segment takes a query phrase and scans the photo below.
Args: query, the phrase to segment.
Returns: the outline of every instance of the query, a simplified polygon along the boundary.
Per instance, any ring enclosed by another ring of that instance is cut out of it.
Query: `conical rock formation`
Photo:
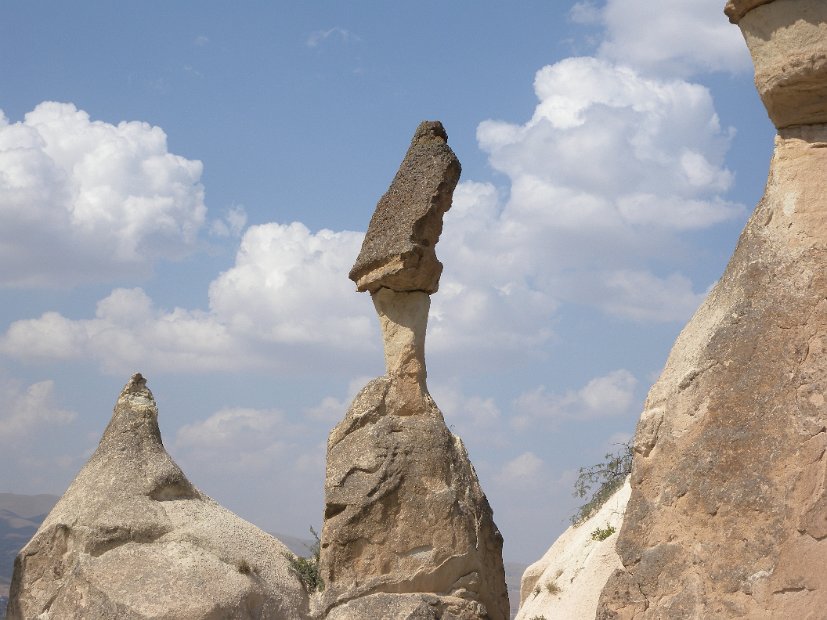
[[[370,382],[356,397],[342,422],[333,429],[328,440],[324,522],[321,540],[321,573],[326,587],[319,597],[319,614],[331,620],[379,618],[391,620],[453,618],[457,620],[505,620],[510,615],[502,558],[502,539],[462,442],[448,430],[441,413],[427,391],[424,346],[430,293],[437,289],[441,267],[433,251],[459,175],[459,163],[448,146],[441,123],[421,123],[391,189],[380,201],[351,276],[361,290],[370,290],[383,333],[387,374]]]
[[[631,496],[617,546],[624,567],[611,577],[602,592],[597,618],[823,618],[827,607],[827,251],[827,124],[826,80],[822,70],[827,6],[819,0],[731,1],[726,10],[743,30],[756,63],[756,84],[779,131],[765,194],[746,226],[724,275],[678,338],[659,381],[651,388],[636,434]],[[804,53],[803,41],[813,43]]]
[[[193,486],[163,448],[158,424],[156,404],[143,376],[134,374],[119,396],[114,413],[96,451],[16,559],[7,617],[14,619],[62,619],[71,618],[120,619],[174,618],[184,620],[227,618],[295,620],[308,617],[308,597],[296,576],[291,573],[285,556],[287,548],[276,539],[221,507]]]

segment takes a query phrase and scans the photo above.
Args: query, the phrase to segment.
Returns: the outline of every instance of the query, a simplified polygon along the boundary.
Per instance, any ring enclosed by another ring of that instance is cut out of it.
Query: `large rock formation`
[[[326,587],[319,600],[319,613],[330,619],[433,619],[440,618],[505,620],[510,615],[501,553],[502,539],[461,440],[449,432],[442,415],[427,391],[424,355],[424,340],[430,301],[429,292],[436,291],[441,268],[433,250],[442,228],[442,215],[449,207],[460,169],[440,122],[422,122],[390,190],[380,201],[351,276],[361,290],[370,290],[383,332],[387,374],[370,382],[357,396],[342,422],[331,433],[328,442],[324,524],[321,539],[321,572]]]
[[[287,548],[276,539],[224,509],[193,486],[163,448],[157,420],[157,407],[143,377],[136,373],[122,391],[99,446],[16,560],[7,617],[14,619],[51,619],[82,618],[133,620],[153,618],[200,619],[230,618],[295,620],[308,617],[308,595],[284,558]]]
[[[765,194],[746,226],[724,275],[678,338],[660,378],[651,389],[636,434],[631,496],[617,546],[624,568],[614,573],[603,590],[597,618],[823,618],[827,609],[827,331],[827,125],[827,79],[824,75],[826,4],[819,0],[734,1],[727,6],[728,15],[740,25],[755,59],[757,86],[779,130]]]

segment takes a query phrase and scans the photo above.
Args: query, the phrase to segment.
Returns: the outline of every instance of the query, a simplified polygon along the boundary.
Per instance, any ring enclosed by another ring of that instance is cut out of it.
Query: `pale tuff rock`
[[[623,568],[614,573],[601,594],[597,618],[822,618],[827,605],[827,400],[827,194],[824,190],[824,172],[827,166],[827,124],[780,128],[765,194],[744,230],[726,272],[678,338],[660,378],[649,393],[636,436],[631,495],[617,545]],[[757,13],[772,10],[783,23],[811,25],[813,3],[779,0],[748,11],[739,22],[742,27]]]
[[[592,535],[595,530],[611,527],[619,531],[623,522],[623,516],[631,491],[628,478],[624,485],[619,488],[593,516],[580,524],[569,527],[554,543],[542,558],[527,568],[521,582],[521,605],[515,620],[531,620],[538,617],[569,619],[594,618],[601,592],[607,580],[614,570],[622,567],[616,548],[617,532],[602,540],[597,540]]]
[[[404,159],[389,189],[379,202],[371,220],[359,255],[348,276],[357,284],[357,290],[375,292],[380,286],[399,291],[413,291],[436,292],[442,268],[434,249],[442,230],[442,217],[451,205],[452,196],[461,172],[460,163],[447,143],[447,134],[439,121],[426,121],[419,125]]]
[[[460,165],[446,144],[441,123],[422,123],[392,187],[379,203],[352,275],[361,290],[370,290],[382,328],[387,374],[370,382],[356,397],[345,417],[332,431],[328,440],[324,522],[321,539],[321,575],[326,587],[317,600],[317,614],[332,620],[379,618],[392,620],[453,618],[457,620],[505,620],[510,615],[502,558],[502,538],[494,522],[491,510],[461,440],[449,432],[442,415],[427,390],[424,345],[430,299],[428,293],[436,290],[441,269],[433,250],[442,227],[442,214],[449,208]]]
[[[827,4],[822,0],[781,0],[753,2],[732,2],[726,7],[731,20],[738,23],[752,55],[755,67],[755,84],[775,126],[780,129],[796,125],[827,123]]]
[[[173,618],[186,620],[221,618],[294,620],[308,617],[308,596],[285,560],[286,547],[277,540],[223,508],[193,486],[163,448],[157,420],[157,407],[143,377],[136,373],[122,391],[99,446],[16,560],[7,617],[15,619],[39,618],[43,620],[71,618],[120,619]]]

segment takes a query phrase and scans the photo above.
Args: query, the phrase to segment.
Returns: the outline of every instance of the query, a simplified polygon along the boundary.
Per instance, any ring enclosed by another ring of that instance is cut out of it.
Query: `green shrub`
[[[598,511],[616,490],[620,488],[631,471],[633,453],[632,440],[620,445],[615,453],[604,454],[606,461],[586,468],[580,468],[574,487],[574,496],[582,498],[589,496],[588,501],[580,507],[570,520],[575,526],[582,523]]]
[[[596,541],[602,541],[606,539],[616,532],[616,528],[612,526],[607,524],[605,528],[596,528],[591,534],[591,538]]]
[[[316,541],[307,549],[312,553],[307,557],[297,556],[291,553],[284,554],[288,560],[290,567],[298,577],[308,593],[324,590],[324,584],[319,571],[320,553],[320,539],[318,534],[312,526],[310,531]]]

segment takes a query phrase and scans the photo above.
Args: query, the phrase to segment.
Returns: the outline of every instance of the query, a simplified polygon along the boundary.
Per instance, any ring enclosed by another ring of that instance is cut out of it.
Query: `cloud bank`
[[[562,301],[592,305],[611,316],[634,321],[683,321],[696,309],[710,283],[696,287],[668,258],[685,242],[681,236],[742,216],[745,209],[724,199],[734,177],[723,162],[733,132],[721,127],[708,89],[686,81],[651,78],[605,60],[585,57],[567,59],[537,71],[534,87],[539,101],[531,118],[522,124],[491,120],[480,123],[476,137],[494,169],[509,179],[508,191],[470,180],[459,184],[438,251],[446,266],[439,293],[434,296],[429,328],[429,351],[447,357],[461,355],[483,365],[501,364],[509,352],[522,356],[543,350],[552,337],[551,320]],[[142,289],[119,289],[98,303],[95,318],[74,320],[55,313],[13,323],[0,340],[0,350],[17,358],[96,359],[110,372],[127,372],[136,367],[169,372],[284,367],[312,369],[322,348],[355,355],[376,349],[379,340],[369,299],[356,293],[345,276],[360,246],[361,232],[310,231],[301,223],[250,226],[243,234],[234,265],[210,283],[207,309],[159,309]],[[86,210],[93,234],[108,222],[94,251],[99,262],[107,252],[123,252],[129,265],[146,264],[149,239],[185,239],[204,219],[199,186],[192,183],[201,167],[171,155],[135,156],[135,148],[115,159],[144,170],[148,161],[170,168],[158,181],[167,194],[188,196],[190,201],[156,196],[136,212],[122,205]],[[114,132],[154,137],[155,151],[163,151],[163,132],[145,125],[90,125],[85,115],[66,106],[47,105],[30,121],[39,127],[47,110],[60,124],[81,123],[95,145]],[[231,211],[219,233],[240,234],[245,222],[242,210]],[[155,227],[158,213],[169,209],[169,238]],[[113,165],[106,169],[115,181],[141,178]],[[113,241],[119,234],[129,239],[128,251]],[[51,206],[63,213],[80,199]],[[175,223],[176,216],[192,223],[188,229]],[[192,175],[166,182],[183,169]]]
[[[71,104],[44,102],[27,114],[22,122],[10,123],[0,110],[0,287],[70,287],[81,283],[110,281],[120,277],[146,276],[158,259],[177,259],[193,251],[205,217],[204,190],[200,182],[203,165],[168,152],[164,131],[141,122],[122,122],[116,125],[90,120],[89,115]]]

